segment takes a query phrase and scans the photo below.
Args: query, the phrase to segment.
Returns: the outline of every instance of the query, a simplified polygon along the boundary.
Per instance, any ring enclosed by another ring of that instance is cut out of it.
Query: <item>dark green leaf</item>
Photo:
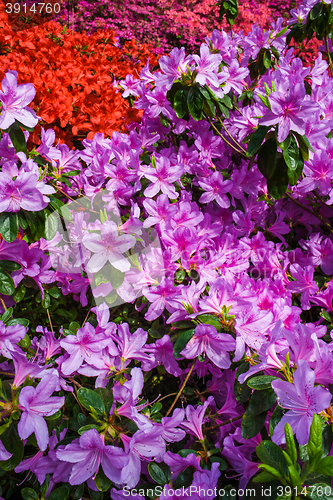
[[[89,424],[84,426],[83,426],[78,429],[77,431],[79,435],[81,435],[88,431],[92,429],[99,429],[100,426],[95,424]]]
[[[249,439],[256,436],[260,432],[264,425],[267,415],[267,411],[260,414],[256,414],[245,412],[242,419],[241,428],[241,434],[244,439]]]
[[[7,326],[13,326],[19,324],[26,327],[29,325],[29,320],[25,318],[13,318],[7,322]]]
[[[81,388],[80,387],[77,393],[77,397],[81,405],[88,410],[90,409],[90,406],[95,409],[97,413],[101,414],[105,412],[105,407],[102,399],[101,396],[94,391],[86,388]]]
[[[283,158],[278,158],[276,162],[276,168],[274,173],[272,177],[267,180],[267,186],[269,194],[275,199],[279,199],[283,197],[288,187],[288,168]]]
[[[48,309],[50,305],[51,300],[50,296],[46,291],[44,294],[44,298],[41,303],[43,308],[46,309]]]
[[[24,447],[23,442],[20,438],[18,434],[16,424],[12,424],[5,431],[1,436],[1,440],[6,450],[10,453],[12,453],[12,457],[5,461],[0,462],[0,467],[6,471],[12,470],[22,461],[24,452]]]
[[[7,296],[13,295],[15,291],[15,287],[14,282],[10,275],[6,272],[4,272],[0,271],[0,292],[4,295],[9,295]]]
[[[67,500],[69,496],[69,489],[65,486],[61,486],[61,487],[54,490],[53,490],[48,498],[48,500]]]
[[[331,449],[333,442],[333,440],[332,425],[327,425],[325,422],[322,430],[323,446],[322,445],[323,452],[323,456],[327,456],[329,453]]]
[[[194,467],[190,466],[192,467],[187,467],[184,471],[180,472],[176,479],[174,480],[173,484],[173,488],[176,489],[184,487],[185,488],[189,487],[192,483],[193,481],[193,474],[195,470]]]
[[[276,395],[273,388],[256,391],[252,394],[247,412],[253,414],[258,415],[258,414],[268,410],[275,404],[276,400]]]
[[[212,314],[202,314],[196,317],[198,318],[195,318],[201,322],[201,323],[211,325],[218,329],[222,326],[220,321],[219,318],[218,318]]]
[[[278,142],[278,147],[279,146],[281,150],[284,150],[288,148],[291,142],[291,133],[289,133],[287,137],[283,142],[279,143]]]
[[[95,483],[100,492],[104,492],[108,491],[112,485],[112,481],[105,475],[101,467],[100,467],[99,471],[95,479]]]
[[[205,99],[204,102],[203,110],[206,115],[211,118],[215,117],[216,113],[215,105],[213,103],[210,99]]]
[[[316,470],[317,470],[322,474],[330,476],[333,476],[333,456],[327,456],[323,458],[322,458],[319,463],[317,467],[316,465]]]
[[[0,270],[10,272],[18,270],[21,268],[21,265],[16,262],[8,260],[0,260]]]
[[[88,487],[89,496],[91,500],[103,500],[103,492],[99,491],[98,492],[93,490]]]
[[[255,483],[268,482],[270,482],[276,480],[276,476],[273,475],[268,472],[269,471],[264,470],[254,477],[252,481]]]
[[[72,176],[76,176],[80,174],[81,172],[81,170],[70,170],[72,171],[64,172],[63,171],[63,176],[71,177]]]
[[[6,324],[8,320],[10,320],[11,317],[13,313],[13,308],[11,307],[7,309],[4,313],[1,318],[2,322]]]
[[[284,475],[288,476],[288,466],[285,458],[283,454],[282,450],[279,446],[272,442],[267,440],[263,440],[256,448],[256,452],[258,457],[261,462],[274,468],[278,471],[283,473]]]
[[[264,376],[260,376],[254,377],[247,381],[247,384],[250,388],[258,390],[262,390],[271,388],[271,383],[274,379],[275,380],[279,378],[274,376],[270,376],[262,375]]]
[[[322,10],[322,4],[323,3],[319,2],[314,5],[309,14],[309,18],[312,20],[313,20],[317,19],[320,14],[321,14]]]
[[[58,219],[55,213],[48,213],[48,214],[45,221],[45,239],[49,240],[53,239],[57,232],[58,228]]]
[[[294,170],[288,169],[288,177],[289,183],[292,187],[293,186],[296,184],[300,177],[303,171],[304,166],[304,162],[303,158],[299,158],[298,163],[296,170]]]
[[[185,347],[191,338],[193,337],[195,329],[193,328],[192,328],[181,333],[177,339],[174,345],[173,350],[173,354],[176,359],[180,358],[182,357],[180,353]]]
[[[168,481],[163,471],[158,464],[154,462],[150,462],[148,466],[148,471],[152,479],[158,484],[164,486]]]
[[[14,241],[18,235],[19,227],[18,217],[17,213],[8,212],[4,212],[0,214],[0,233],[4,240],[10,243]]]
[[[101,397],[103,402],[105,406],[105,410],[107,414],[108,414],[111,408],[113,401],[113,392],[105,388],[100,387],[95,389],[95,392]]]
[[[271,54],[269,49],[266,49],[264,52],[263,59],[263,63],[265,68],[268,69],[271,65]]]
[[[283,150],[283,157],[287,165],[290,170],[296,170],[296,169],[298,165],[299,155],[299,151],[297,142],[294,136],[292,134],[290,143],[288,147],[288,148]]]
[[[121,286],[123,282],[125,277],[125,273],[119,270],[112,266],[111,265],[110,281],[113,288],[113,289],[117,289]]]
[[[21,348],[29,349],[27,348],[29,348],[31,344],[31,340],[29,335],[27,334],[25,334],[24,338],[19,341],[18,344]]]
[[[73,496],[73,500],[81,500],[83,496],[84,492],[84,487],[85,483],[79,485],[76,489]]]
[[[188,88],[184,87],[182,87],[176,91],[173,104],[174,104],[174,110],[176,114],[176,116],[180,119],[184,117],[187,111],[187,98]]]
[[[244,143],[248,143],[247,152],[247,156],[250,157],[257,153],[270,127],[266,126],[259,126],[257,130],[254,132],[250,134],[241,141]]]
[[[266,179],[270,179],[273,175],[275,171],[276,167],[276,163],[277,143],[275,138],[269,138],[260,148],[258,152],[257,163],[259,169],[262,174]]]
[[[21,491],[22,498],[25,500],[38,500],[38,496],[36,492],[31,488],[23,488]]]
[[[198,87],[199,86],[191,86],[189,89],[187,97],[187,101],[188,109],[190,114],[193,118],[196,121],[200,120],[202,115],[203,109],[203,101],[204,103],[203,97]]]
[[[22,152],[26,153],[27,151],[27,147],[25,137],[23,132],[17,122],[16,122],[10,126],[9,135],[15,149],[15,152]]]

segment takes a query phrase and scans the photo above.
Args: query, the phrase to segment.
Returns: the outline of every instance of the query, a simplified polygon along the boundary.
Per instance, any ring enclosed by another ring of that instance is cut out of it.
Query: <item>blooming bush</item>
[[[315,32],[328,49],[332,4],[306,5],[308,17],[290,29],[280,19],[265,33],[257,26],[247,35],[215,30],[200,47],[200,53],[188,54],[178,47],[160,58],[156,72],[146,64],[136,77],[132,72],[118,82],[117,91],[142,117],[110,137],[100,132],[83,140],[81,150],[56,142],[56,130],[41,128],[41,145],[32,149],[27,145],[40,117],[29,105],[36,92],[32,83],[18,83],[18,73],[10,68],[2,79],[0,126],[0,302],[1,398],[0,492],[6,499],[133,498],[165,500],[174,496],[193,499],[242,497],[252,491],[259,498],[330,498],[333,473],[332,391],[332,246],[333,160],[331,108],[332,62],[319,55],[312,67],[306,67],[286,44],[292,36],[300,41]]]
[[[2,79],[8,69],[17,70],[19,82],[32,82],[36,90],[36,97],[33,108],[42,120],[31,137],[34,143],[38,145],[41,125],[46,129],[51,128],[57,132],[57,136],[69,146],[77,145],[86,137],[92,139],[96,132],[112,135],[114,131],[124,130],[127,124],[140,119],[140,111],[131,108],[111,84],[116,80],[130,74],[137,77],[150,56],[151,66],[156,65],[157,59],[151,54],[148,46],[138,44],[133,40],[126,43],[123,47],[119,47],[113,30],[98,32],[91,36],[65,29],[55,21],[39,22],[35,25],[27,23],[27,29],[15,29],[15,23],[9,22],[4,3],[0,2],[0,78]]]

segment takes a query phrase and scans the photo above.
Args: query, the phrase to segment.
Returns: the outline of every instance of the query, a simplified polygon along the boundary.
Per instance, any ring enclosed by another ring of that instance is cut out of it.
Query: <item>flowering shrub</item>
[[[87,137],[91,139],[98,132],[110,135],[117,130],[121,130],[134,120],[140,120],[140,112],[130,107],[129,103],[125,101],[112,85],[113,81],[131,74],[136,77],[149,58],[152,66],[156,65],[157,59],[150,54],[149,47],[137,44],[134,40],[126,43],[123,47],[118,47],[114,32],[110,30],[90,36],[63,29],[59,23],[51,21],[17,30],[9,21],[4,7],[4,3],[0,2],[0,77],[2,78],[8,69],[17,70],[19,82],[32,82],[36,90],[36,98],[34,102],[34,109],[41,118],[45,129],[52,128],[56,131],[58,137],[70,146]],[[40,124],[30,139],[35,143],[39,143]]]
[[[307,21],[289,30],[280,18],[267,33],[256,27],[247,35],[216,31],[201,45],[199,55],[176,48],[160,58],[157,72],[144,65],[137,79],[133,73],[119,81],[117,90],[142,114],[140,121],[129,124],[127,132],[114,132],[110,138],[100,132],[82,141],[82,150],[56,143],[55,130],[41,128],[41,145],[33,150],[26,145],[40,115],[29,106],[36,92],[32,83],[18,83],[16,70],[7,70],[2,81],[0,125],[0,303],[1,397],[0,494],[7,499],[132,498],[165,500],[173,496],[198,500],[249,496],[277,498],[330,498],[333,473],[332,392],[332,250],[333,156],[330,107],[333,66],[319,55],[312,67],[305,67],[286,44],[290,37],[306,38],[312,29],[328,48],[332,4],[319,4],[328,15],[318,19],[318,5],[309,7]]]

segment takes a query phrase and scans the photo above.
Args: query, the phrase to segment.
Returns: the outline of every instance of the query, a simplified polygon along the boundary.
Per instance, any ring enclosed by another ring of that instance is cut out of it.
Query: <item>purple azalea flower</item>
[[[14,390],[15,389],[24,383],[28,375],[30,379],[33,377],[37,378],[41,378],[45,368],[36,364],[32,362],[34,360],[28,360],[25,353],[24,353],[15,346],[10,352],[12,360],[14,364],[15,370],[15,375],[12,386]]]
[[[232,467],[234,471],[240,475],[240,479],[239,486],[242,490],[245,488],[250,478],[257,473],[258,469],[258,464],[251,461],[246,458],[241,452],[240,447],[236,447],[233,440],[232,436],[227,436],[223,442],[223,449],[222,454],[228,461]]]
[[[185,49],[183,46],[181,49],[175,48],[172,50],[168,56],[163,56],[159,59],[159,63],[160,67],[164,74],[159,73],[155,74],[155,81],[157,86],[166,86],[167,90],[171,88],[175,80],[179,78],[181,74],[186,72],[186,67],[188,63],[192,60],[192,56],[187,56],[185,59]]]
[[[8,71],[2,81],[2,87],[3,91],[0,91],[0,99],[2,103],[2,112],[0,116],[0,128],[4,130],[10,127],[16,120],[28,127],[34,128],[37,125],[39,118],[36,114],[28,105],[34,98],[36,93],[34,86],[30,83],[17,85],[17,79],[18,73],[15,71]]]
[[[305,135],[305,124],[304,119],[311,118],[318,108],[317,102],[305,101],[305,89],[303,84],[296,84],[292,89],[285,91],[280,91],[272,92],[269,96],[269,101],[272,109],[266,113],[259,121],[260,125],[264,125],[268,126],[278,124],[278,142],[283,142],[287,137],[290,130],[292,130],[302,135]]]
[[[41,188],[46,185],[38,182],[38,175],[30,171],[24,171],[21,167],[20,171],[16,165],[9,164],[11,162],[6,162],[0,173],[0,212],[18,212],[21,208],[28,211],[39,211],[43,209],[47,206],[48,198],[43,196]],[[47,194],[50,194],[54,192],[53,188],[47,185]]]
[[[56,451],[56,457],[60,460],[74,464],[69,479],[70,485],[78,485],[97,475],[100,464],[106,476],[117,485],[121,485],[120,474],[121,470],[128,465],[128,458],[122,449],[112,446],[105,445],[104,440],[98,433],[96,429],[90,429],[83,434],[80,438],[69,444],[64,449]]]
[[[12,453],[8,452],[2,442],[0,440],[0,461],[5,461],[12,457]]]
[[[12,358],[12,351],[16,348],[15,344],[22,340],[27,332],[28,332],[28,328],[18,324],[19,325],[6,326],[0,319],[0,351],[2,355],[7,358]]]
[[[290,271],[293,277],[297,280],[287,283],[287,289],[295,293],[301,293],[301,307],[306,310],[310,309],[310,304],[309,300],[310,296],[315,294],[319,289],[317,283],[313,280],[314,270],[313,266],[307,266],[303,268],[298,264],[292,264],[290,267]]]
[[[64,404],[66,397],[51,397],[52,393],[59,389],[59,381],[57,377],[52,374],[46,374],[36,387],[28,386],[22,388],[19,397],[19,409],[23,411],[18,426],[18,433],[21,439],[27,439],[33,433],[35,433],[38,445],[41,451],[45,451],[47,447],[49,440],[47,425],[42,416],[50,416],[57,412]]]
[[[169,158],[163,156],[156,159],[156,168],[151,167],[147,169],[144,174],[144,177],[151,181],[153,183],[147,187],[144,192],[144,195],[151,198],[157,194],[161,191],[165,194],[171,199],[175,199],[178,197],[179,193],[175,191],[174,182],[179,180],[183,172],[183,168],[179,166],[172,166],[170,162]]]
[[[107,347],[110,342],[110,338],[106,337],[104,333],[96,334],[95,329],[90,323],[86,323],[84,327],[78,329],[76,335],[69,335],[64,339],[60,341],[60,346],[70,354],[69,358],[62,362],[61,368],[64,375],[69,375],[76,371],[81,365],[84,360],[91,364],[95,362],[98,363],[101,351],[105,347]]]
[[[196,69],[195,67],[197,73],[195,81],[202,85],[208,85],[214,88],[219,88],[220,82],[217,73],[223,57],[219,54],[212,54],[209,48],[206,44],[202,44],[200,48],[200,55],[194,55],[192,56],[196,64]]]
[[[181,441],[186,435],[185,431],[181,429],[176,428],[183,422],[185,414],[184,409],[176,408],[173,413],[172,417],[164,417],[160,420],[164,430],[163,431],[162,436],[166,441],[170,442],[174,442]]]
[[[231,363],[230,358],[226,351],[235,350],[236,342],[231,335],[220,333],[219,334],[213,325],[200,324],[196,326],[194,335],[187,344],[185,348],[179,353],[188,359],[193,359],[202,354],[205,353],[210,360],[217,366],[220,368],[226,369],[230,367]]]
[[[229,192],[231,187],[233,186],[233,182],[230,180],[224,180],[221,172],[215,171],[217,172],[212,173],[209,178],[201,181],[199,181],[199,185],[204,189],[205,193],[202,194],[199,200],[200,203],[208,203],[215,200],[221,208],[230,208],[230,201],[225,193]]]
[[[113,221],[107,221],[102,224],[100,235],[95,233],[87,233],[83,238],[83,243],[86,248],[95,253],[90,259],[87,265],[88,270],[93,273],[97,272],[109,261],[112,266],[119,270],[124,272],[130,270],[130,263],[123,254],[135,245],[136,241],[135,237],[127,234],[119,235],[118,227]]]
[[[164,366],[167,372],[177,377],[179,377],[182,373],[182,371],[178,365],[173,355],[173,345],[170,339],[169,335],[165,335],[160,339],[156,340],[156,342],[148,345],[147,352],[151,353],[152,355],[148,361],[144,363],[142,367],[144,371],[148,371],[157,366],[160,365]]]
[[[282,418],[275,428],[271,439],[277,444],[281,444],[285,443],[284,427],[287,422],[290,424],[300,445],[305,445],[308,441],[313,414],[321,412],[330,406],[332,396],[328,390],[318,386],[314,387],[315,379],[315,373],[309,366],[307,360],[300,360],[294,375],[294,384],[285,381],[275,380],[272,382],[272,386],[277,396],[280,406],[289,410]]]
[[[214,400],[213,396],[209,396],[203,405],[197,406],[196,410],[192,405],[188,405],[185,410],[187,420],[178,425],[183,428],[188,432],[196,437],[200,440],[204,440],[203,432],[202,431],[202,427],[204,419],[206,409]]]

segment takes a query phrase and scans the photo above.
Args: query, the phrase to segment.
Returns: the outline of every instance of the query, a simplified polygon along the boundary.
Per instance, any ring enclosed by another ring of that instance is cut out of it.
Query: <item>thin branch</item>
[[[191,374],[194,368],[196,361],[197,360],[194,360],[188,373],[183,384],[182,384],[181,388],[177,394],[177,395],[167,413],[166,412],[166,417],[170,414],[175,405],[177,401],[181,395]]]
[[[204,428],[203,429],[204,432],[214,430],[218,428],[229,424],[233,422],[242,418],[242,415],[229,419],[228,420],[210,427]]]
[[[212,122],[210,118],[206,116],[206,117],[208,121],[212,127],[216,132],[224,141],[227,144],[235,151],[239,154],[246,157],[246,155],[234,147],[220,132]]]
[[[51,331],[53,334],[54,332],[53,327],[50,314],[49,311],[48,307],[47,309],[47,313],[50,325]]]
[[[325,41],[327,54],[330,68],[331,75],[333,78],[333,68],[332,61],[329,49],[328,40],[327,34],[325,34]]]
[[[228,135],[236,145],[240,148],[242,152],[246,155],[246,151],[243,148],[234,138],[229,132],[225,126],[223,122],[220,117],[218,117],[221,124],[223,128]]]
[[[326,221],[324,217],[310,209],[305,206],[297,200],[287,193],[286,194],[287,198],[289,199],[305,211],[314,216],[319,220],[320,220],[325,227],[333,234],[333,230],[330,224]]]

